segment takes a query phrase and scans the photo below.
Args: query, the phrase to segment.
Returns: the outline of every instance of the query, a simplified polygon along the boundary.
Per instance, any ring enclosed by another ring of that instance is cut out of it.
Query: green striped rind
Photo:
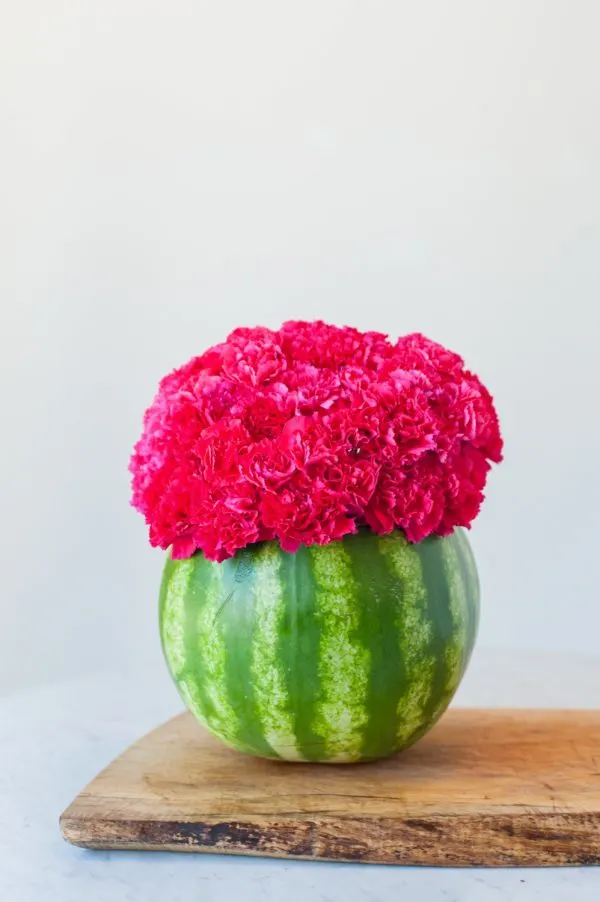
[[[468,589],[463,580],[458,543],[455,536],[451,536],[448,541],[439,543],[449,595],[449,611],[452,623],[452,633],[446,644],[445,653],[446,677],[442,696],[432,716],[436,720],[446,707],[458,687],[466,665],[468,602]]]
[[[161,635],[168,666],[188,707],[209,730],[235,748],[265,757],[336,762],[370,760],[406,747],[424,734],[445,709],[457,687],[472,651],[478,621],[479,589],[473,558],[465,534],[459,530],[446,539],[432,538],[411,546],[400,532],[382,538],[365,531],[323,547],[300,548],[296,554],[285,554],[275,541],[252,546],[222,564],[211,563],[199,554],[186,561],[167,561],[161,591]]]
[[[202,656],[204,674],[202,692],[207,719],[212,729],[228,743],[235,746],[239,745],[237,741],[239,728],[237,714],[230,702],[226,680],[228,661],[227,648],[223,637],[221,615],[228,596],[224,586],[224,569],[212,561],[209,566],[209,576],[203,603],[199,606],[196,624],[196,653]]]
[[[476,635],[479,591],[477,582],[472,583],[465,577],[466,567],[464,560],[467,541],[460,530],[445,538],[430,538],[414,546],[420,556],[427,593],[428,615],[433,627],[434,668],[430,700],[425,710],[426,721],[431,725],[436,722],[447,707],[459,684],[469,659]]]
[[[195,555],[192,559],[171,562],[167,569],[170,574],[161,613],[163,645],[171,671],[176,673],[175,682],[186,705],[207,729],[232,747],[252,753],[255,749],[245,741],[243,723],[230,700],[226,677],[229,667],[228,649],[224,639],[222,613],[229,601],[227,582],[228,568],[207,560],[202,555]],[[177,650],[180,655],[183,640],[185,664],[179,672],[172,669],[169,636],[175,633],[178,637]],[[173,585],[182,589],[186,585],[185,604],[174,602],[179,593],[170,591]]]
[[[290,707],[294,718],[294,727],[299,753],[305,760],[324,760],[327,756],[326,745],[322,736],[314,731],[314,718],[317,705],[321,697],[319,670],[320,663],[321,631],[317,605],[317,590],[311,550],[306,547],[301,547],[293,554],[280,553],[280,577],[285,590],[284,594],[285,602],[276,654],[285,675]]]
[[[175,562],[168,558],[165,568],[161,588],[160,608],[161,614],[161,634],[163,649],[171,672],[176,678],[183,670],[186,663],[185,634],[185,612],[190,580],[194,570],[194,560],[190,559],[179,562]]]
[[[197,571],[198,561],[194,558],[175,562],[168,556],[163,575],[160,599],[160,627],[162,646],[169,668],[182,698],[188,707],[206,728],[211,729],[205,714],[196,674],[191,679],[188,672],[190,659],[188,643],[191,636],[195,636],[195,626],[187,624],[187,616],[193,594],[192,581]]]
[[[466,652],[466,664],[468,664],[473,649],[479,626],[480,610],[480,584],[474,556],[464,529],[459,528],[453,533],[459,549],[459,560],[462,568],[463,580],[468,589],[469,595],[469,602],[467,606],[468,624],[467,630],[468,638],[468,644]]]
[[[381,551],[380,539],[373,534],[362,533],[358,542],[354,536],[343,540],[351,565],[355,583],[356,600],[361,613],[359,630],[362,642],[368,648],[370,661],[368,694],[366,701],[368,720],[364,728],[361,755],[361,760],[368,760],[392,753],[397,747],[397,709],[407,677],[404,658],[398,639],[397,625],[399,613],[402,607],[406,588],[398,579],[389,565],[389,560]]]
[[[227,646],[224,637],[224,622],[223,613],[231,602],[230,591],[226,583],[227,569],[216,563],[204,559],[195,571],[194,591],[190,593],[189,604],[190,621],[189,636],[189,669],[180,685],[184,694],[191,698],[194,705],[193,712],[199,712],[208,728],[229,745],[242,750],[250,750],[240,735],[243,724],[230,700],[227,677],[229,663]]]
[[[264,726],[261,722],[258,706],[260,687],[252,671],[255,653],[255,635],[262,630],[261,613],[258,609],[257,579],[263,567],[256,567],[254,552],[244,549],[234,558],[219,565],[223,575],[222,593],[224,600],[221,605],[217,617],[221,639],[226,651],[226,665],[223,691],[236,715],[237,731],[231,743],[235,748],[249,747],[262,756],[269,757],[279,757],[270,744]]]
[[[426,706],[431,696],[435,666],[435,653],[432,647],[433,625],[427,615],[427,594],[423,577],[421,561],[415,547],[399,536],[380,538],[379,543],[382,554],[386,556],[399,584],[403,587],[403,596],[395,620],[399,651],[403,658],[405,667],[405,676],[403,688],[397,704],[396,717],[396,747],[405,747],[424,726]]]
[[[256,597],[255,608],[256,626],[252,640],[252,656],[251,673],[256,701],[256,712],[262,726],[266,740],[276,754],[289,760],[302,760],[295,733],[295,719],[290,703],[283,662],[279,652],[279,639],[285,615],[284,587],[280,575],[281,553],[274,543],[265,543],[257,553],[254,581]]]
[[[357,761],[361,759],[363,731],[369,718],[366,703],[369,679],[369,654],[359,635],[360,612],[355,593],[355,582],[345,546],[340,542],[321,547],[315,546],[311,548],[316,584],[316,608],[320,631],[319,678],[320,700],[317,704],[313,726],[314,732],[323,737],[326,757],[331,762]]]

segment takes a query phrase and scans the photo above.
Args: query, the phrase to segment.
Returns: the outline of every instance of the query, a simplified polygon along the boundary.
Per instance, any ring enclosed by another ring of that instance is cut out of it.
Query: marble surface
[[[294,902],[376,902],[401,898],[429,902],[512,900],[516,902],[568,902],[600,899],[600,868],[538,869],[439,869],[281,861],[177,853],[96,852],[77,849],[63,842],[58,829],[58,816],[84,784],[132,741],[182,708],[164,669],[158,668],[151,674],[100,674],[90,678],[38,688],[0,697],[0,899],[12,902],[185,902],[192,899]],[[504,653],[478,649],[456,702],[463,705],[600,707],[600,660],[542,653]]]

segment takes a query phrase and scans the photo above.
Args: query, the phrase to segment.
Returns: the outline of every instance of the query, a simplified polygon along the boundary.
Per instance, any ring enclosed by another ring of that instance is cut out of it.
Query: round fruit
[[[239,751],[264,757],[297,761],[354,762],[376,759],[406,748],[420,738],[444,712],[459,684],[473,649],[479,616],[479,587],[473,556],[462,528],[445,538],[431,537],[411,545],[400,531],[380,537],[366,530],[324,546],[301,547],[295,554],[285,553],[276,541],[251,545],[222,563],[208,561],[200,551],[187,560],[167,560],[160,595],[160,624],[162,643],[169,669],[188,708],[211,733]]]

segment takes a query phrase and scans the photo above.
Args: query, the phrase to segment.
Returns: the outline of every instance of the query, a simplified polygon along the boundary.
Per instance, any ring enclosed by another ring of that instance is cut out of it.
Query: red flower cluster
[[[209,559],[221,561],[250,543],[276,538],[289,553],[304,545],[333,542],[365,525],[380,534],[399,527],[413,543],[431,534],[447,535],[458,525],[468,526],[479,511],[490,461],[501,461],[502,443],[491,396],[475,375],[464,369],[462,358],[417,333],[390,343],[384,334],[331,326],[321,322],[287,322],[278,332],[264,328],[236,329],[228,339],[164,378],[153,404],[145,414],[143,434],[131,458],[133,505],[146,517],[153,546],[172,547],[173,558],[189,557],[200,548]]]

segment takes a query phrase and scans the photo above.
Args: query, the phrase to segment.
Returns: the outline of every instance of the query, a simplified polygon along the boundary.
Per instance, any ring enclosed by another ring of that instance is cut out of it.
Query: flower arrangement
[[[144,419],[144,429],[131,460],[133,506],[145,516],[152,545],[172,549],[172,558],[187,558],[200,549],[209,560],[224,561],[249,544],[277,538],[284,551],[295,552],[300,545],[328,544],[364,526],[381,535],[400,528],[411,543],[432,535],[449,535],[457,525],[468,527],[479,511],[490,463],[502,460],[502,442],[492,398],[478,378],[467,370],[459,356],[420,334],[405,335],[393,343],[383,334],[313,322],[292,321],[275,331],[264,328],[238,328],[224,341],[165,377]]]

